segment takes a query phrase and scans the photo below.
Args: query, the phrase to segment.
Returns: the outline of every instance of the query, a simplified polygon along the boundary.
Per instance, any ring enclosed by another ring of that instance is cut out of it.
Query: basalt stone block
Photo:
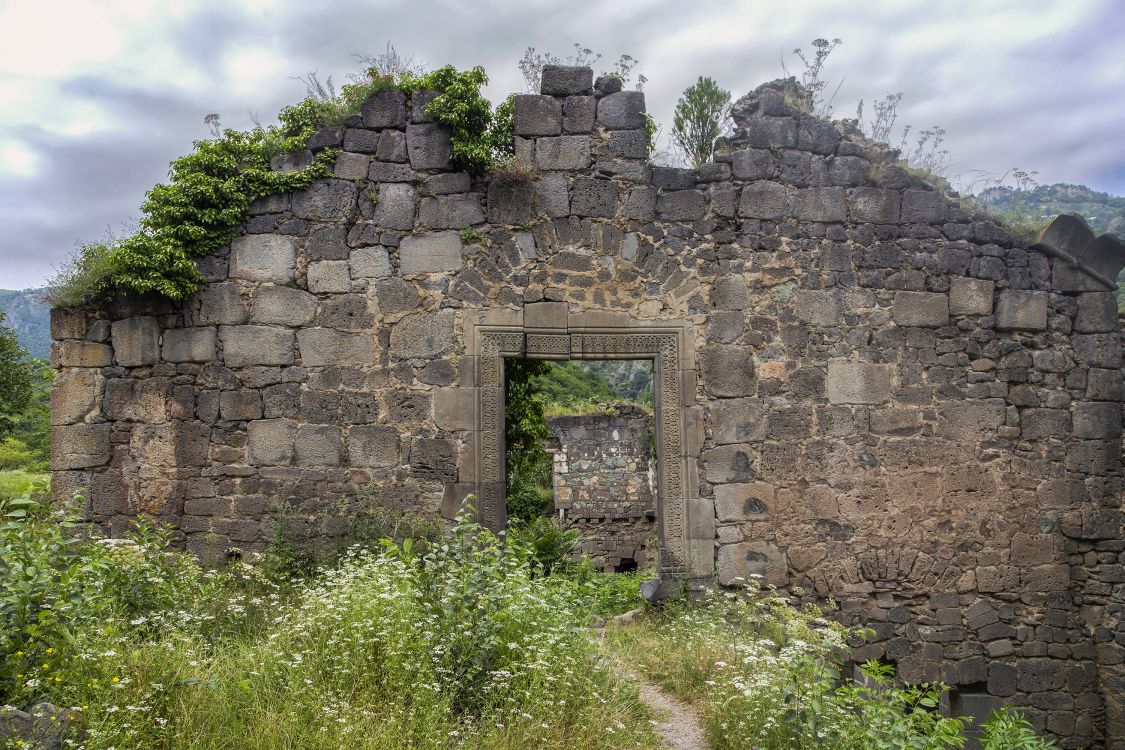
[[[541,94],[556,96],[567,96],[590,93],[593,87],[593,73],[591,68],[586,66],[564,66],[551,64],[543,66],[541,76]]]
[[[725,445],[761,440],[766,437],[766,429],[765,410],[756,398],[723,398],[709,402],[713,438],[716,444]]]
[[[343,180],[359,180],[367,177],[370,160],[368,155],[343,151],[338,154],[333,170],[333,176]]]
[[[338,367],[360,366],[372,363],[374,356],[374,343],[371,335],[366,333],[350,333],[324,328],[308,328],[297,331],[297,339],[303,365],[311,367],[319,366]]]
[[[740,483],[747,482],[755,478],[752,451],[748,445],[740,444],[732,444],[718,447],[703,451],[700,458],[704,478],[711,484]]]
[[[452,441],[445,439],[432,439],[420,438],[412,441],[409,452],[410,475],[417,479],[444,482],[453,482],[457,480],[457,458]]]
[[[647,222],[655,219],[656,203],[658,192],[656,188],[649,186],[631,188],[628,192],[622,207],[622,215],[627,218],[642,222]]]
[[[743,149],[731,153],[731,166],[734,179],[750,181],[771,179],[774,175],[776,167],[773,154],[767,149]]]
[[[1021,436],[1024,440],[1063,439],[1071,430],[1071,414],[1060,409],[1038,408],[1028,408],[1022,410],[1020,416]]]
[[[526,94],[514,96],[513,130],[516,136],[544,136],[559,135],[562,131],[562,107],[559,101],[552,96]]]
[[[718,576],[720,585],[747,585],[752,581],[757,581],[762,585],[785,586],[788,582],[788,565],[785,553],[772,543],[764,542],[744,542],[720,546],[718,553]]]
[[[622,130],[610,132],[610,150],[612,155],[617,157],[635,159],[643,159],[648,157],[648,142],[647,133],[643,130]]]
[[[262,417],[261,396],[257,390],[249,389],[222,391],[219,396],[220,417],[223,421],[245,421],[258,419]]]
[[[696,172],[691,169],[662,166],[653,167],[652,185],[662,190],[678,190],[691,189],[696,186]]]
[[[310,260],[343,260],[348,258],[349,248],[347,242],[347,230],[342,227],[321,227],[313,231],[306,242],[306,252]]]
[[[863,185],[867,182],[871,166],[870,162],[858,156],[838,156],[828,160],[828,173],[831,184],[839,186],[858,186]]]
[[[344,142],[344,150],[347,152],[353,152],[363,154],[373,154],[378,150],[379,135],[376,131],[366,129],[350,128],[345,131]]]
[[[220,336],[223,346],[223,361],[229,367],[244,367],[258,365],[289,365],[294,363],[294,335],[292,331],[281,328],[257,325],[245,325],[241,326],[220,326]]]
[[[407,126],[407,142],[410,167],[415,170],[434,169],[451,169],[452,150],[450,129],[444,125],[432,124],[419,124]]]
[[[623,91],[609,94],[597,101],[596,123],[610,130],[628,130],[643,129],[645,125],[645,102],[644,93],[637,91]]]
[[[859,187],[847,191],[849,220],[856,223],[894,224],[898,222],[901,194],[897,191],[868,187]]]
[[[947,294],[927,292],[897,291],[892,306],[892,317],[897,325],[903,327],[924,327],[935,328],[949,325],[949,302]]]
[[[294,276],[298,240],[291,236],[268,234],[240,236],[231,242],[230,277],[236,278],[281,284],[292,283]]]
[[[1089,400],[1110,401],[1121,401],[1125,396],[1122,373],[1118,370],[1113,370],[1098,368],[1090,368],[1087,373],[1087,382],[1085,398]]]
[[[63,371],[54,378],[50,394],[50,416],[52,425],[72,424],[83,421],[95,408],[98,389],[103,381],[98,371],[84,368]]]
[[[162,357],[165,361],[178,363],[185,362],[207,363],[214,361],[217,355],[217,331],[215,327],[190,327],[166,330],[163,335]]]
[[[193,307],[199,311],[191,316],[194,323],[201,326],[214,325],[236,325],[245,323],[248,318],[247,306],[241,298],[240,287],[237,283],[225,282],[204,286],[197,295]]]
[[[1083,333],[1107,333],[1119,331],[1120,325],[1118,315],[1117,296],[1114,292],[1091,292],[1078,295],[1078,310],[1075,320],[1074,330]]]
[[[403,183],[390,183],[381,186],[378,195],[378,200],[374,208],[373,218],[376,224],[384,228],[403,230],[411,230],[414,225],[414,218],[416,191],[412,185]]]
[[[333,148],[338,147],[342,144],[343,134],[343,130],[339,128],[322,128],[309,137],[306,143],[307,148],[311,150],[318,151],[327,148]]]
[[[291,287],[271,285],[260,285],[256,291],[251,308],[250,319],[252,323],[272,325],[303,326],[311,323],[316,313],[317,299],[313,294]]]
[[[943,194],[936,191],[912,190],[905,190],[903,194],[900,214],[902,223],[942,223],[948,218],[949,212],[948,204]]]
[[[702,348],[700,359],[704,389],[710,396],[722,398],[753,395],[756,384],[753,355],[753,348],[746,346],[718,345],[707,345]]]
[[[715,505],[718,521],[722,523],[735,523],[767,518],[775,498],[775,488],[771,485],[759,482],[731,484],[717,485],[713,488]]]
[[[398,89],[392,88],[376,93],[363,103],[361,107],[361,113],[364,126],[370,128],[403,128],[406,124],[405,94]]]
[[[792,148],[796,146],[797,132],[796,120],[791,117],[779,117],[765,116],[751,118],[747,123],[746,134],[749,145],[754,148]]]
[[[247,426],[247,463],[252,466],[285,466],[290,464],[294,458],[297,424],[291,419],[265,419],[250,422]]]
[[[590,137],[581,135],[540,138],[535,143],[535,161],[538,168],[544,170],[575,170],[586,169],[590,163]]]
[[[53,343],[51,350],[51,360],[52,366],[57,368],[70,367],[89,367],[94,368],[107,367],[113,364],[113,349],[109,346],[104,344],[82,341],[69,340]]]
[[[533,186],[530,181],[510,183],[491,181],[488,187],[487,199],[488,211],[488,221],[493,224],[517,225],[530,220],[533,215]]]
[[[435,426],[442,430],[461,431],[473,429],[475,423],[477,395],[473,390],[464,388],[451,387],[434,389],[433,408]]]
[[[113,425],[104,424],[78,424],[54,426],[51,431],[51,467],[53,471],[73,470],[106,465],[109,461],[112,453],[111,433]]]
[[[935,432],[939,437],[961,442],[973,442],[995,438],[997,430],[1005,424],[1006,406],[1004,399],[977,399],[941,404],[938,409],[938,422]]]
[[[1002,330],[1046,330],[1047,318],[1048,296],[1046,292],[1011,290],[1002,290],[996,305],[996,327]]]
[[[794,150],[784,150],[779,165],[779,178],[782,182],[799,187],[808,187],[812,177],[812,155],[808,153]]]
[[[1074,405],[1074,436],[1081,439],[1116,439],[1122,436],[1122,414],[1121,405],[1117,403],[1104,402],[1079,402]]]
[[[993,281],[963,277],[954,277],[950,279],[949,302],[949,312],[953,315],[992,315],[993,301],[995,285]]]
[[[701,219],[706,215],[707,205],[705,194],[699,190],[679,190],[660,194],[657,199],[657,214],[660,219],[671,221],[692,221]]]
[[[776,220],[786,217],[789,213],[789,196],[784,186],[773,182],[760,181],[746,185],[742,190],[738,212],[740,217],[757,219]]]
[[[1120,336],[1116,334],[1075,334],[1071,340],[1076,355],[1084,362],[1092,366],[1115,369],[1121,367],[1121,349]]]
[[[587,177],[575,178],[570,187],[570,204],[572,214],[579,216],[600,217],[611,217],[615,214],[618,192],[616,185],[610,181]]]
[[[460,194],[423,198],[419,212],[419,221],[422,226],[433,229],[461,229],[485,222],[485,215],[480,203],[480,197],[475,193]]]
[[[379,281],[374,284],[375,299],[380,312],[384,315],[389,315],[416,309],[418,305],[418,295],[415,286],[410,282],[398,277],[392,277],[387,279]]]
[[[713,308],[721,310],[743,310],[750,306],[751,300],[748,285],[741,275],[726,275],[715,281],[711,288],[709,299]]]
[[[387,130],[380,132],[375,155],[378,160],[386,162],[404,163],[408,161],[406,134],[402,130]]]
[[[455,346],[454,326],[455,310],[447,308],[435,311],[421,312],[405,316],[392,326],[390,336],[390,354],[397,359],[432,358],[452,351]]]
[[[454,173],[443,173],[431,175],[426,178],[424,191],[434,195],[443,195],[467,192],[471,189],[471,176],[463,171]]]
[[[309,265],[307,271],[307,282],[309,290],[315,294],[334,293],[345,293],[351,291],[351,281],[348,262],[343,260],[313,262]]]
[[[395,183],[408,182],[413,183],[418,176],[413,170],[409,164],[405,164],[388,162],[372,161],[368,170],[367,176],[370,181],[376,183]]]
[[[349,266],[350,274],[352,279],[365,278],[382,278],[392,275],[393,269],[387,249],[379,246],[374,246],[357,249],[352,251]]]
[[[796,306],[798,319],[807,324],[824,327],[835,326],[842,324],[845,307],[845,303],[843,289],[826,289],[824,290],[799,290],[797,294],[797,302]]]
[[[348,221],[355,215],[358,190],[355,184],[346,180],[326,179],[315,183],[307,189],[293,194],[292,203],[293,214],[298,218],[326,221]]]
[[[592,132],[595,122],[597,98],[591,96],[570,96],[563,102],[563,133],[587,133]]]
[[[317,318],[317,325],[326,328],[341,330],[358,330],[367,329],[374,325],[374,320],[368,308],[368,300],[365,294],[343,294],[332,296],[321,301]]]
[[[841,187],[826,187],[822,188],[808,188],[797,191],[797,196],[795,214],[798,219],[817,222],[844,222],[847,216],[847,202],[845,189]]]
[[[270,161],[270,167],[272,171],[285,173],[303,170],[312,165],[314,158],[311,150],[306,149],[273,157]]]
[[[111,339],[116,363],[121,366],[128,367],[145,366],[157,363],[160,357],[160,329],[155,317],[142,316],[113,321],[111,328]]]
[[[357,425],[349,428],[347,449],[349,465],[359,467],[381,468],[396,467],[401,461],[401,454],[399,432],[397,428],[380,425]]]
[[[798,149],[824,155],[829,155],[834,153],[841,138],[834,124],[817,118],[809,117],[803,117],[798,120],[796,145]]]
[[[340,465],[343,449],[341,428],[331,425],[323,425],[305,424],[298,427],[295,446],[295,464],[302,466],[331,466]]]
[[[893,377],[893,367],[889,365],[830,360],[828,364],[828,375],[826,383],[829,402],[835,404],[874,404],[885,403],[891,400]]]
[[[440,92],[429,90],[417,90],[412,93],[411,100],[411,122],[416,123],[428,123],[433,122],[432,118],[425,111],[426,106],[433,102],[440,94]]]
[[[448,272],[459,270],[464,262],[462,255],[463,243],[458,233],[451,231],[445,231],[410,236],[403,239],[399,247],[400,271],[403,276],[410,276],[419,274]]]
[[[566,176],[559,174],[544,174],[534,181],[533,192],[534,210],[549,217],[558,217],[570,215],[570,210],[568,186]]]

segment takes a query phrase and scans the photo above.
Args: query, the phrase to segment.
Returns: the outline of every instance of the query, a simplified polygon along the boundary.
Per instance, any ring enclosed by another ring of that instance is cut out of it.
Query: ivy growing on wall
[[[270,169],[271,157],[301,150],[316,129],[326,126],[340,127],[374,92],[397,87],[409,97],[418,89],[439,93],[424,109],[434,120],[451,128],[453,161],[459,168],[478,176],[487,172],[496,160],[512,155],[511,100],[497,107],[496,116],[480,89],[488,80],[483,67],[461,72],[448,65],[425,75],[407,70],[390,75],[372,67],[362,79],[342,87],[340,94],[311,90],[308,99],[280,111],[278,125],[244,131],[224,130],[211,139],[195,141],[193,152],[172,162],[167,183],[154,186],[146,196],[137,230],[126,237],[83,245],[50,286],[49,297],[54,305],[67,307],[108,300],[118,295],[153,294],[180,301],[195,292],[202,281],[196,259],[214,251],[235,237],[251,203],[259,198],[308,188],[314,181],[330,174],[337,153],[329,148],[319,154],[313,164],[296,172],[275,172]]]

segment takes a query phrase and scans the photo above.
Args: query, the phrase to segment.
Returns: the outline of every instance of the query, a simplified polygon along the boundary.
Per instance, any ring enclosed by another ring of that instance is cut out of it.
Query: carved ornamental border
[[[518,327],[479,326],[474,337],[478,365],[478,393],[476,454],[478,513],[483,525],[498,532],[506,525],[504,418],[504,357],[525,357],[531,359],[652,359],[653,368],[657,457],[658,461],[656,505],[660,570],[662,577],[684,577],[690,572],[685,472],[682,358],[686,342],[686,330],[679,327],[636,327],[579,331],[537,332]]]

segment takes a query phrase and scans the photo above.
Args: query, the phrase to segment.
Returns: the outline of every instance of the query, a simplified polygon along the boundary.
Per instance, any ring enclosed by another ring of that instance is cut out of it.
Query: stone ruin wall
[[[676,322],[691,332],[677,383],[683,400],[682,487],[696,581],[754,576],[802,598],[837,601],[843,621],[870,624],[878,635],[859,655],[895,661],[904,680],[944,679],[966,711],[1004,699],[1022,707],[1066,747],[1125,746],[1125,657],[1121,464],[1121,327],[1107,281],[1123,263],[1121,243],[1092,235],[1079,220],[1059,221],[1034,249],[879,156],[854,128],[801,115],[787,106],[782,86],[768,85],[737,103],[735,140],[699,171],[648,165],[641,92],[614,92],[613,80],[593,85],[589,69],[547,68],[541,94],[516,97],[516,151],[531,174],[481,182],[451,168],[448,135],[394,91],[376,95],[344,129],[318,132],[306,151],[278,161],[279,170],[307,164],[320,148],[341,148],[334,176],[298,193],[260,200],[231,246],[201,261],[207,285],[185,305],[125,298],[98,310],[54,311],[54,364],[62,370],[53,392],[53,486],[60,496],[82,488],[91,518],[115,534],[139,511],[164,519],[198,553],[262,549],[280,506],[291,515],[290,526],[312,537],[341,529],[335,502],[374,482],[385,500],[435,514],[456,507],[459,487],[479,481],[476,331],[488,322],[576,331],[589,324]]]
[[[656,533],[654,436],[652,415],[640,408],[622,405],[614,407],[615,413],[551,417],[547,419],[550,430],[548,448],[553,454],[554,507],[559,517],[574,525],[587,541],[582,551],[590,555],[595,565],[608,570],[643,569],[653,561],[652,548]]]

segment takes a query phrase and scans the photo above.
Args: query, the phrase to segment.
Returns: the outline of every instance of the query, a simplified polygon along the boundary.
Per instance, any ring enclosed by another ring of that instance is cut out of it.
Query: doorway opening
[[[613,573],[654,567],[657,531],[657,463],[653,361],[649,359],[583,360],[541,360],[511,357],[504,360],[505,402],[505,509],[509,525],[534,523],[549,518],[581,535],[582,551],[596,567]]]

